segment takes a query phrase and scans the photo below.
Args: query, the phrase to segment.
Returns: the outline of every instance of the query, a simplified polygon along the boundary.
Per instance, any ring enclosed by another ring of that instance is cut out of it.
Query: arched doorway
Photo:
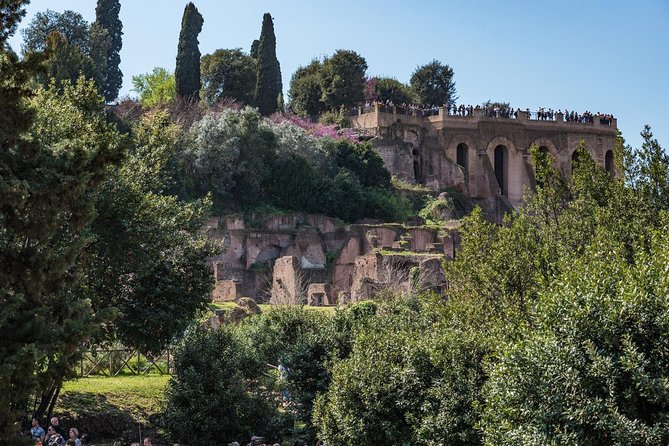
[[[413,158],[413,165],[415,180],[416,183],[419,184],[421,183],[420,155],[418,150],[415,147],[412,152]]]
[[[456,163],[462,167],[466,174],[468,170],[468,147],[465,143],[461,143],[457,146]]]
[[[494,170],[498,185],[499,185],[501,195],[507,196],[508,192],[508,180],[507,176],[508,158],[508,150],[506,146],[502,145],[497,145],[494,150]]]
[[[605,169],[608,174],[614,177],[615,173],[614,156],[612,150],[608,150],[605,154]]]

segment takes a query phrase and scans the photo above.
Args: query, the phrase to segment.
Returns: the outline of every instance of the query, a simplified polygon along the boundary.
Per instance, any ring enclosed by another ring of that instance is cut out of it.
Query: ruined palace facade
[[[207,229],[209,236],[222,242],[226,249],[212,259],[216,283],[212,298],[216,301],[232,301],[244,296],[262,302],[321,305],[329,305],[361,301],[386,291],[430,290],[440,293],[446,286],[442,263],[453,258],[459,244],[458,222],[450,221],[439,227],[422,226],[420,221],[399,224],[362,222],[346,225],[324,216],[296,214],[290,215],[229,215],[211,219]],[[422,184],[436,191],[444,190],[467,211],[478,204],[492,221],[501,222],[504,213],[521,204],[525,189],[535,187],[535,178],[529,150],[533,145],[551,154],[556,166],[569,178],[577,147],[582,141],[594,160],[613,173],[613,151],[617,132],[615,119],[594,115],[585,122],[566,122],[561,112],[554,114],[551,120],[539,119],[527,112],[519,112],[511,117],[497,117],[483,109],[474,109],[466,116],[450,116],[445,109],[413,110],[375,104],[371,107],[360,108],[351,119],[353,127],[368,138],[392,175],[409,183]],[[453,208],[451,216],[463,215]]]
[[[449,115],[445,107],[426,111],[374,104],[369,107],[361,107],[355,115],[350,117],[352,125],[371,137],[374,149],[383,159],[386,167],[393,176],[411,183],[423,184],[434,190],[456,189],[474,200],[501,199],[514,207],[522,202],[524,188],[531,188],[536,184],[529,149],[534,145],[551,153],[557,167],[568,177],[570,173],[577,146],[582,140],[594,160],[611,172],[614,168],[613,153],[618,124],[614,118],[595,115],[587,122],[567,122],[562,113],[555,113],[552,120],[536,119],[535,115],[522,110],[509,117],[498,117],[483,108],[475,108],[469,116]]]

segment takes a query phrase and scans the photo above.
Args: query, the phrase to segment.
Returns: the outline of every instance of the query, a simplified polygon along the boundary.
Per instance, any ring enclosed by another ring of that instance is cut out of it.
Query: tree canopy
[[[201,62],[202,84],[202,96],[206,103],[211,105],[224,98],[229,98],[246,105],[254,105],[254,100],[256,84],[256,59],[244,53],[238,48],[236,49],[219,49],[211,54],[204,55]]]
[[[347,107],[356,105],[364,101],[364,95],[365,75],[367,68],[367,64],[365,59],[354,51],[344,50],[337,50],[332,56],[326,57],[322,64],[321,77],[322,100],[329,109],[337,109],[342,106]]]
[[[65,40],[68,44],[76,47],[84,54],[88,54],[90,47],[90,28],[89,24],[80,13],[69,10],[59,13],[55,11],[48,9],[46,11],[36,13],[28,26],[22,30],[23,42],[23,53],[32,52],[44,52],[47,48],[47,39],[49,35],[55,32],[59,33]]]
[[[257,51],[257,71],[255,97],[255,101],[260,111],[261,115],[267,116],[275,112],[279,109],[279,105],[282,83],[279,62],[276,55],[276,40],[272,18],[269,13],[264,13],[263,19],[262,28]]]
[[[119,18],[120,8],[120,0],[98,0],[96,8],[96,19],[91,28],[91,56],[100,74],[101,80],[101,90],[103,95],[108,102],[116,99],[122,84],[122,73],[119,67],[120,63],[120,53],[122,46],[122,23]]]
[[[204,19],[192,2],[189,2],[186,6],[183,14],[176,61],[175,77],[177,97],[189,101],[197,101],[199,98],[199,92],[201,87],[200,66],[200,55],[198,36],[202,29]]]
[[[454,73],[451,67],[436,60],[427,64],[417,67],[410,79],[410,84],[411,88],[416,95],[420,103],[427,106],[431,105],[435,105],[439,106],[451,103],[457,99],[457,94],[453,77]]]

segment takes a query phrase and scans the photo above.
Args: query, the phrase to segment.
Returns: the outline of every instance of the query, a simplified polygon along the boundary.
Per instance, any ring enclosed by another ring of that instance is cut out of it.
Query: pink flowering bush
[[[350,129],[338,129],[333,125],[326,125],[316,122],[312,122],[309,120],[298,116],[294,114],[284,113],[277,113],[269,117],[270,122],[278,124],[288,123],[289,124],[303,129],[316,138],[330,138],[335,140],[346,139],[352,142],[357,142],[358,138],[354,131]]]

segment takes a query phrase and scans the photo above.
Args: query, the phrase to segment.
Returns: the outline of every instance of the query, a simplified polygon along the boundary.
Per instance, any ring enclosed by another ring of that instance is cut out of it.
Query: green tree
[[[244,441],[253,434],[276,435],[278,430],[274,424],[278,402],[274,394],[270,393],[273,388],[273,380],[262,373],[267,366],[255,352],[255,348],[241,341],[232,327],[223,326],[217,330],[196,329],[189,335],[175,352],[174,363],[174,373],[167,387],[167,410],[166,415],[171,433],[176,437],[193,445],[208,445],[212,443],[212,436],[223,441]]]
[[[391,102],[396,105],[403,104],[410,104],[418,102],[414,92],[406,85],[393,78],[379,77],[374,77],[366,81],[365,88],[365,101]]]
[[[363,102],[364,98],[365,73],[368,67],[365,59],[354,51],[342,50],[338,50],[330,57],[325,58],[322,65],[321,75],[322,100],[329,110],[333,110],[342,107],[350,107]]]
[[[457,95],[455,85],[453,78],[454,74],[452,68],[436,60],[427,64],[417,67],[410,79],[410,84],[411,88],[416,95],[420,103],[424,105],[442,105],[451,103],[457,99]]]
[[[122,73],[119,67],[120,63],[120,53],[122,46],[122,23],[119,18],[120,0],[98,0],[96,8],[96,19],[92,26],[91,33],[91,54],[101,76],[101,91],[108,102],[115,100],[122,85]]]
[[[193,322],[209,301],[212,284],[211,270],[206,265],[206,258],[214,253],[215,246],[200,230],[209,214],[210,199],[182,202],[164,192],[171,180],[166,171],[169,159],[174,156],[180,129],[169,121],[166,112],[147,113],[134,129],[130,153],[115,174],[102,185],[99,195],[100,211],[90,227],[97,241],[84,254],[80,265],[91,270],[82,288],[91,298],[94,310],[114,312],[119,316],[107,323],[101,340],[120,340],[123,344],[148,352],[160,352],[183,333]]]
[[[213,104],[224,98],[231,98],[244,104],[253,106],[256,84],[256,60],[245,54],[239,49],[218,49],[214,53],[203,56],[201,64],[202,80],[202,98],[209,104]]]
[[[37,390],[42,396],[37,412],[46,410],[52,400],[51,390],[58,388],[80,344],[95,327],[95,317],[88,302],[68,292],[80,274],[75,268],[77,257],[91,241],[86,227],[95,216],[95,191],[121,152],[122,144],[115,130],[107,125],[102,103],[93,84],[82,80],[75,85],[64,84],[62,94],[54,89],[41,90],[30,105],[25,101],[26,93],[24,88],[26,77],[33,74],[28,67],[3,51],[0,56],[3,84],[0,103],[9,105],[12,117],[2,117],[0,132],[0,210],[0,264],[5,265],[0,271],[0,295],[3,302],[0,317],[0,336],[3,346],[1,353],[0,387],[11,390],[0,395],[0,436],[10,444],[16,431],[14,424],[26,412],[29,397]],[[22,137],[29,126],[29,138]]]
[[[37,78],[42,85],[47,86],[53,81],[58,88],[62,88],[63,83],[74,84],[79,77],[92,80],[100,87],[100,76],[92,59],[82,52],[80,48],[74,45],[70,45],[65,38],[56,31],[47,36],[47,46],[45,52],[44,64],[45,68],[44,72],[38,73]]]
[[[186,156],[193,161],[192,171],[202,194],[212,192],[216,205],[234,198],[238,203],[255,204],[262,198],[262,183],[269,160],[275,154],[277,141],[271,129],[261,125],[261,118],[257,110],[248,107],[240,111],[227,109],[220,113],[207,115],[192,127],[192,141],[187,149]]]
[[[140,96],[139,100],[142,106],[151,107],[160,104],[166,104],[173,101],[176,97],[176,85],[175,76],[164,68],[160,67],[155,67],[151,73],[144,74],[133,76],[132,80],[133,86],[133,91],[137,92]]]
[[[289,109],[293,112],[304,117],[313,117],[321,115],[326,110],[325,105],[322,101],[323,95],[320,74],[322,66],[321,62],[317,60],[313,60],[310,64],[305,67],[299,67],[293,75],[291,79],[289,91]]]
[[[348,169],[356,175],[364,186],[390,187],[390,173],[386,170],[382,159],[373,149],[370,143],[354,143],[343,139],[336,142],[334,162],[340,167]]]
[[[18,24],[25,14],[25,6],[28,2],[27,0],[23,1],[19,0],[20,1],[3,1],[0,5],[0,47],[4,49],[8,38],[16,31]]]
[[[482,424],[487,444],[648,444],[663,444],[669,440],[669,430],[665,422],[669,408],[667,365],[667,293],[669,281],[666,271],[669,248],[666,226],[649,235],[648,248],[637,251],[633,263],[629,263],[626,246],[610,239],[606,227],[588,247],[584,256],[572,260],[559,279],[544,292],[533,316],[536,328],[521,341],[504,346],[491,372],[490,380],[485,387],[486,407]]]
[[[177,97],[189,101],[197,101],[199,98],[199,92],[201,87],[200,68],[200,55],[198,36],[201,31],[204,20],[202,16],[191,1],[186,6],[183,14],[177,54],[175,76]]]
[[[281,93],[280,87],[282,83],[279,63],[276,54],[276,40],[272,18],[269,13],[264,13],[263,19],[262,28],[258,46],[256,87],[255,94],[255,101],[262,116],[266,116],[270,115],[278,110],[279,104],[279,97]]]
[[[82,53],[88,55],[90,47],[89,37],[90,27],[87,21],[83,19],[82,15],[73,11],[67,10],[62,13],[47,9],[45,12],[38,12],[27,27],[22,30],[23,42],[22,50],[24,54],[30,52],[44,52],[47,48],[47,39],[50,34],[57,32],[66,40],[68,44],[76,47],[80,49]]]

